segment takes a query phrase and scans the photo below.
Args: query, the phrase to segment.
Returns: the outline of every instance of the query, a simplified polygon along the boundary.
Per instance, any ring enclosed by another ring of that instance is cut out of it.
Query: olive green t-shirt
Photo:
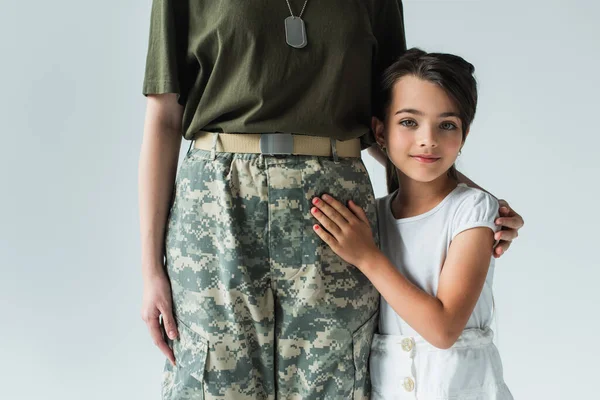
[[[406,50],[401,0],[308,0],[302,19],[306,25],[307,46],[301,49],[290,47],[286,42],[284,19],[291,15],[285,0],[153,0],[143,94],[177,93],[180,104],[184,106],[182,135],[189,140],[199,130],[233,133],[264,133],[283,132],[329,137],[344,140],[361,137],[363,148],[373,143],[370,125],[373,89],[382,71]],[[305,0],[289,0],[296,17],[302,8]]]

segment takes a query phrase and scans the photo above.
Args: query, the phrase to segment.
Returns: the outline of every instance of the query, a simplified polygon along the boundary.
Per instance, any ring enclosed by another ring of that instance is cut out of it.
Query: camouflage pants
[[[163,385],[163,399],[302,399],[369,399],[370,382],[367,370],[369,352],[378,314],[378,293],[359,270],[340,259],[311,229],[315,221],[310,214],[311,198],[324,193],[331,194],[343,202],[352,199],[365,208],[372,222],[373,232],[377,232],[373,192],[364,164],[359,158],[340,159],[338,163],[326,157],[298,156],[265,156],[257,154],[214,153],[192,148],[186,155],[178,173],[174,199],[170,210],[166,239],[167,268],[172,287],[174,311],[181,337],[170,343],[178,360],[175,369],[166,361]]]

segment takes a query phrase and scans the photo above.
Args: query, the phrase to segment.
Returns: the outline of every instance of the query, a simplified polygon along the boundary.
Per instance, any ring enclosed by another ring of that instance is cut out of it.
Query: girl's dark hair
[[[429,82],[439,85],[455,103],[458,109],[462,127],[462,139],[465,140],[466,133],[475,116],[477,101],[477,84],[473,75],[474,71],[474,66],[459,56],[442,53],[427,53],[417,48],[413,48],[406,51],[396,62],[386,69],[383,75],[378,92],[375,109],[375,116],[385,122],[387,113],[391,104],[394,86],[402,77],[410,75]],[[386,178],[388,193],[394,192],[400,186],[395,166],[388,157],[386,168]],[[450,177],[457,179],[457,171],[454,164],[448,172]]]

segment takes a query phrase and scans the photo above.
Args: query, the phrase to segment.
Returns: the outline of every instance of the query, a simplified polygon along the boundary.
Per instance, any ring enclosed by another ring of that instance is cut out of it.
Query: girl
[[[313,229],[342,259],[358,267],[383,296],[380,307],[379,334],[375,334],[371,349],[370,368],[372,384],[372,399],[513,399],[504,381],[500,357],[492,341],[493,334],[490,329],[493,307],[492,285],[494,236],[498,229],[494,222],[498,211],[498,201],[486,192],[458,183],[454,163],[465,141],[475,114],[477,95],[473,66],[460,57],[448,54],[427,53],[412,48],[385,71],[382,83],[380,115],[372,120],[377,143],[387,152],[389,160],[387,171],[389,195],[377,200],[381,250],[375,245],[365,212],[351,200],[348,208],[328,195],[313,199],[312,213],[320,223]]]

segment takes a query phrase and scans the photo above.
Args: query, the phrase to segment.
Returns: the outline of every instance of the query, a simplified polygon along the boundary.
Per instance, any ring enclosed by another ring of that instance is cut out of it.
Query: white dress
[[[492,256],[483,290],[463,333],[451,348],[445,350],[436,348],[427,342],[403,320],[394,311],[385,300],[381,298],[379,329],[373,340],[370,359],[370,373],[372,385],[371,399],[400,400],[408,399],[433,400],[513,400],[512,396],[504,381],[501,361],[496,347],[493,342],[493,333],[490,327],[493,315],[493,297],[492,288],[494,268],[494,260]],[[496,232],[500,228],[494,224],[498,210],[498,202],[491,195],[460,183],[452,192],[430,211],[414,217],[395,219],[391,212],[390,203],[396,192],[377,200],[380,239],[382,250],[404,276],[419,288],[432,295],[436,295],[441,269],[452,239],[461,232],[476,227],[488,227]]]

